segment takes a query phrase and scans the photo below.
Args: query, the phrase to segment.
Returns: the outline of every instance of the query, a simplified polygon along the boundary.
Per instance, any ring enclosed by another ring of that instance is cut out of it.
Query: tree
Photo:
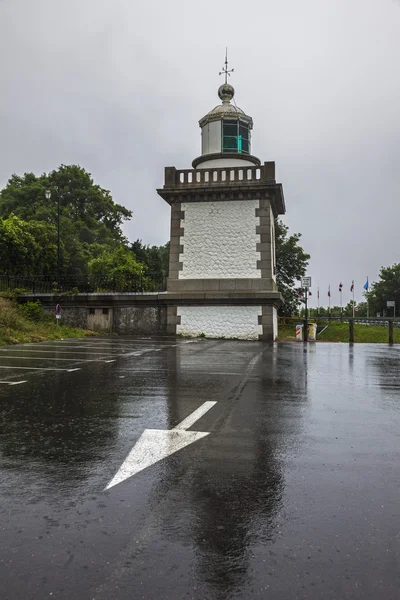
[[[155,287],[160,287],[165,281],[168,276],[169,266],[169,242],[163,246],[153,246],[145,245],[139,239],[131,244],[131,249],[137,260],[144,264],[146,267],[146,274],[148,278],[154,282]]]
[[[363,317],[367,317],[367,302],[361,302],[357,304],[358,311],[355,311],[355,316],[356,318]]]
[[[78,274],[86,272],[88,261],[101,253],[105,245],[114,248],[121,244],[128,244],[120,228],[123,222],[131,217],[132,213],[126,208],[113,202],[110,192],[94,183],[90,174],[77,165],[62,166],[58,169],[38,177],[29,172],[23,176],[13,175],[0,193],[0,218],[6,219],[12,214],[29,223],[35,221],[57,227],[57,212],[58,200],[60,201],[62,250],[61,257],[61,272]],[[44,192],[47,187],[52,191],[51,199],[46,200]]]
[[[376,312],[382,315],[384,311],[391,316],[393,315],[393,309],[387,308],[386,301],[395,301],[396,305],[396,316],[400,315],[400,262],[390,267],[382,267],[380,271],[378,282],[374,282],[371,287],[371,290],[366,295],[368,299],[370,310],[370,314],[375,316]]]
[[[57,259],[57,231],[51,224],[32,221],[27,223],[12,213],[7,219],[0,219],[0,259],[1,269],[6,275],[31,276],[54,273]]]
[[[150,286],[145,276],[145,268],[143,264],[137,261],[132,252],[127,248],[121,245],[117,249],[113,250],[106,249],[100,256],[90,261],[88,265],[89,276],[89,280],[91,279],[101,286],[101,281],[108,286],[114,281],[117,285],[119,291],[132,291],[144,289]]]
[[[299,289],[296,283],[301,277],[305,275],[310,255],[304,252],[303,248],[298,244],[302,234],[297,233],[290,235],[288,234],[289,228],[280,220],[276,220],[275,225],[276,257],[277,279],[277,286],[284,298],[284,304],[279,313],[285,315],[289,315],[297,311],[300,303]]]

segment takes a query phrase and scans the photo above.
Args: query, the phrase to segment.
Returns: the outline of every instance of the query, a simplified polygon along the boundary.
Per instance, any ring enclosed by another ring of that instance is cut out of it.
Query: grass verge
[[[0,345],[11,344],[38,342],[49,340],[72,338],[97,335],[92,331],[62,325],[57,328],[54,318],[48,315],[41,310],[40,304],[33,310],[29,311],[25,310],[14,301],[0,297]]]
[[[371,326],[359,324],[355,324],[354,329],[355,343],[388,343],[388,328],[381,326]],[[317,336],[317,341],[332,342],[336,342],[349,343],[349,327],[348,323],[334,322],[321,322],[320,326],[328,326],[325,330]],[[295,324],[280,324],[278,332],[279,340],[295,340]],[[394,343],[400,343],[400,328],[394,328]]]

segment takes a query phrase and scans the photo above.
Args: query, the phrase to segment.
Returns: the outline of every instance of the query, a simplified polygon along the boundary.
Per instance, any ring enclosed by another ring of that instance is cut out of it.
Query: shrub
[[[39,300],[32,302],[28,302],[24,304],[19,305],[19,310],[24,317],[32,321],[40,321],[43,317],[43,313],[41,304]]]

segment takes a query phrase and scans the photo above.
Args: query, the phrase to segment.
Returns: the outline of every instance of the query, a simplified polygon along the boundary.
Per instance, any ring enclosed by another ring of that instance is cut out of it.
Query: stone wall
[[[114,308],[114,312],[113,331],[119,334],[139,335],[161,335],[166,333],[167,311],[167,307],[155,307],[145,306],[141,307],[133,306],[123,307]]]
[[[78,307],[68,307],[62,309],[62,315],[61,324],[84,329],[88,329],[88,309],[85,307]],[[43,310],[53,316],[55,321],[55,305],[50,307],[43,304],[42,301]]]
[[[190,336],[204,335],[215,338],[258,339],[269,341],[276,339],[277,329],[277,316],[276,309],[281,303],[281,295],[275,291],[255,291],[250,292],[203,292],[126,294],[79,294],[72,296],[63,296],[48,294],[37,295],[29,294],[20,295],[17,300],[21,303],[39,300],[45,310],[55,318],[55,306],[61,304],[61,323],[80,328],[113,332],[123,335],[173,335],[178,334]]]

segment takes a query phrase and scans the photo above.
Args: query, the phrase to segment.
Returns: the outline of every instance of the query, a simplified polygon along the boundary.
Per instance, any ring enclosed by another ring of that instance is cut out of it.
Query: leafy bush
[[[44,315],[41,304],[39,300],[32,302],[28,302],[24,304],[19,305],[19,310],[25,318],[29,319],[29,320],[38,322],[42,319]]]

